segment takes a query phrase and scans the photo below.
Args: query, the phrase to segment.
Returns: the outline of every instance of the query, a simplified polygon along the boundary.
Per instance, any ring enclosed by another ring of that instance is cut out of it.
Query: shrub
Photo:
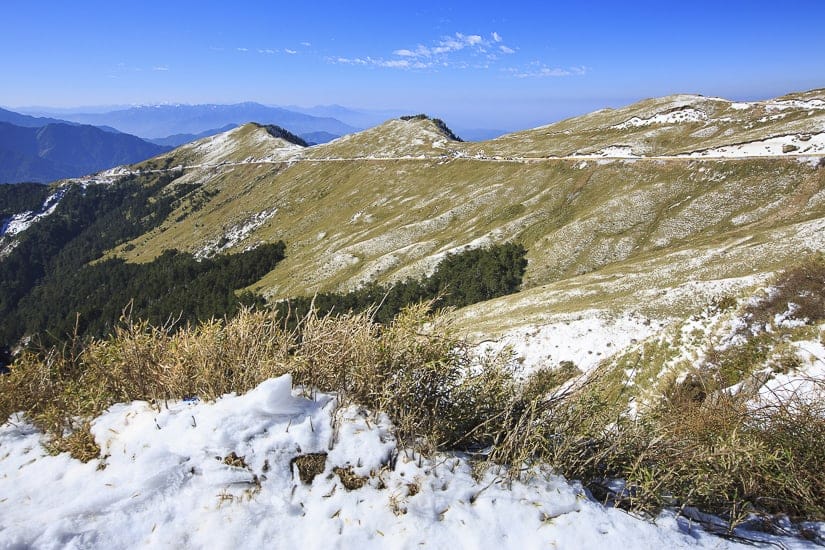
[[[516,385],[506,358],[475,361],[469,349],[451,336],[450,326],[443,316],[428,313],[432,304],[425,303],[405,309],[388,328],[373,323],[370,310],[359,314],[318,316],[313,310],[301,320],[301,331],[287,331],[277,312],[245,309],[232,319],[209,321],[175,330],[125,318],[109,338],[91,341],[81,350],[77,340],[60,348],[25,352],[12,367],[10,375],[0,378],[0,412],[4,419],[16,411],[22,411],[57,440],[80,428],[84,420],[98,414],[117,401],[145,400],[154,403],[193,395],[208,400],[230,392],[246,392],[268,378],[287,373],[308,392],[316,389],[338,393],[341,402],[355,402],[390,415],[402,441],[421,448],[469,448],[490,445],[496,436],[494,421],[514,398]]]
[[[818,254],[780,273],[772,285],[772,292],[764,299],[749,305],[745,308],[746,318],[753,324],[760,324],[764,326],[773,322],[777,315],[782,315],[791,310],[793,319],[804,320],[809,324],[825,319],[825,258],[822,254]]]

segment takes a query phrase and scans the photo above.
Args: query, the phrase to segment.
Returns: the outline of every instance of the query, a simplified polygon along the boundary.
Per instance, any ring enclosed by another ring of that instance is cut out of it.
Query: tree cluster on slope
[[[56,328],[38,325],[32,320],[44,318],[42,312],[54,305],[41,300],[46,293],[68,294],[69,284],[81,274],[91,274],[84,266],[101,257],[105,251],[157,227],[173,210],[182,198],[196,189],[196,185],[168,187],[176,174],[150,174],[142,176],[128,176],[113,184],[92,186],[70,185],[64,188],[63,196],[54,212],[14,237],[16,246],[0,262],[0,342],[10,345],[33,329],[52,330]],[[45,187],[19,186],[5,187],[0,192],[7,196],[9,214],[39,207],[50,190]]]
[[[527,264],[525,248],[521,244],[506,243],[447,255],[438,265],[432,275],[418,279],[410,279],[391,285],[372,283],[348,293],[324,293],[311,297],[306,296],[292,299],[278,305],[283,315],[289,314],[293,320],[308,312],[312,303],[319,314],[357,312],[380,305],[374,316],[377,322],[387,324],[406,306],[417,302],[435,299],[435,307],[461,307],[516,292],[520,287]]]
[[[27,334],[49,333],[59,340],[77,331],[78,335],[102,337],[108,334],[127,308],[133,318],[146,320],[158,327],[172,320],[182,325],[216,317],[233,316],[244,305],[262,305],[263,301],[249,293],[236,294],[236,290],[253,283],[262,277],[284,258],[284,242],[263,245],[239,254],[218,256],[199,261],[190,254],[168,249],[152,262],[142,264],[128,263],[118,258],[90,264],[60,278],[50,278],[22,300],[18,315],[20,326]]]
[[[16,184],[0,185],[0,226],[7,219],[16,214],[28,211],[34,211],[38,210],[51,192],[51,188],[37,183],[20,183]]]

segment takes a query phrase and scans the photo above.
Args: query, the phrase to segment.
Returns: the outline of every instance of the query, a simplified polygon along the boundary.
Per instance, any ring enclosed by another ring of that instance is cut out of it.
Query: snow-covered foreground
[[[709,534],[670,514],[661,515],[655,523],[637,519],[619,510],[604,507],[587,497],[581,487],[544,471],[510,486],[490,470],[477,481],[467,460],[445,455],[433,461],[396,447],[387,417],[374,418],[352,406],[337,410],[334,398],[321,395],[310,401],[293,393],[289,375],[267,381],[243,396],[228,395],[213,403],[171,402],[157,409],[144,402],[115,405],[93,422],[92,431],[106,458],[84,464],[65,455],[49,456],[41,447],[41,434],[29,424],[14,418],[0,429],[0,548],[240,548],[419,548],[600,548],[620,545],[624,548],[731,547],[736,544]],[[328,452],[323,472],[308,484],[301,482],[294,459],[302,454]],[[801,548],[804,541],[790,541]]]

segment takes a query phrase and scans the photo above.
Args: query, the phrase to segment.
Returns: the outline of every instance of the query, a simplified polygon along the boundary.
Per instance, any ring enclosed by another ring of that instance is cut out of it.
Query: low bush
[[[5,419],[20,410],[58,441],[81,427],[85,421],[117,402],[144,400],[158,404],[164,400],[193,396],[211,400],[228,392],[246,392],[268,378],[288,373],[307,391],[337,392],[341,402],[355,402],[390,415],[403,442],[423,449],[450,448],[472,448],[491,444],[496,436],[494,421],[515,395],[516,386],[506,358],[475,361],[469,349],[451,336],[449,324],[443,316],[428,314],[431,304],[423,303],[403,311],[390,326],[382,327],[373,322],[369,312],[339,316],[308,314],[301,320],[300,332],[287,330],[277,312],[245,309],[232,319],[211,321],[177,329],[124,319],[109,338],[90,341],[82,350],[70,343],[60,348],[24,352],[12,366],[10,374],[0,378],[0,415]],[[52,448],[66,448],[54,442]]]
[[[777,316],[785,316],[811,324],[825,319],[825,256],[818,254],[780,273],[775,280],[767,297],[761,300],[748,305],[744,312],[749,323],[763,326],[773,323]]]
[[[692,507],[724,517],[732,530],[754,513],[769,518],[776,513],[797,519],[825,520],[825,489],[820,470],[825,457],[825,381],[818,380],[819,393],[807,397],[795,396],[784,402],[755,405],[750,394],[722,392],[707,395],[696,388],[716,387],[716,380],[685,380],[689,388],[671,388],[670,397],[637,414],[630,414],[616,387],[607,380],[607,372],[598,372],[580,379],[575,387],[545,399],[526,403],[521,414],[514,417],[504,439],[494,448],[491,459],[516,466],[537,461],[546,462],[567,478],[580,480],[596,498],[626,509],[655,516],[663,507],[678,508]],[[511,472],[518,476],[521,470],[514,468]]]

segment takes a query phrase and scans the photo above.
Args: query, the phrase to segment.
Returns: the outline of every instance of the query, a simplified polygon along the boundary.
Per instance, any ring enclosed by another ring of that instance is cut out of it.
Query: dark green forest
[[[51,187],[36,183],[21,183],[19,184],[0,184],[0,227],[4,224],[8,218],[16,214],[27,211],[37,211],[52,192]]]
[[[0,262],[0,346],[15,344],[23,335],[40,334],[51,341],[65,339],[77,326],[81,336],[103,336],[119,318],[124,307],[134,299],[132,315],[162,323],[171,316],[187,321],[231,314],[242,304],[254,301],[251,296],[236,297],[234,291],[260,278],[284,257],[284,243],[268,245],[244,254],[200,262],[188,255],[171,251],[149,264],[127,264],[120,260],[89,263],[101,258],[104,252],[158,226],[177,206],[180,200],[197,189],[196,185],[167,187],[176,174],[161,175],[129,176],[114,184],[93,186],[69,185],[62,188],[63,196],[55,212],[18,235],[15,247]],[[52,190],[44,186],[15,185],[1,187],[3,210],[8,215],[25,210],[37,209]]]
[[[179,195],[192,189],[181,189],[175,193],[160,195],[158,191],[172,180],[172,174],[148,178],[127,178],[116,184],[92,186],[69,185],[62,188],[63,196],[55,212],[15,237],[16,245],[0,263],[0,343],[13,341],[25,332],[19,316],[19,305],[37,286],[61,284],[63,279],[91,261],[97,259],[107,250],[157,226],[171,211]],[[47,308],[49,304],[38,304],[38,307]]]
[[[519,291],[527,264],[525,248],[521,244],[506,243],[449,255],[439,263],[432,275],[418,279],[409,279],[392,285],[370,284],[349,293],[327,293],[290,299],[277,305],[283,316],[290,315],[290,324],[295,325],[297,319],[306,313],[313,303],[318,314],[356,312],[363,311],[372,306],[380,306],[375,313],[375,321],[384,324],[389,323],[403,307],[420,301],[435,300],[434,307],[461,307]]]
[[[72,334],[76,327],[79,336],[103,337],[110,332],[127,307],[132,318],[146,320],[156,326],[161,326],[170,321],[176,321],[179,326],[215,317],[233,316],[242,305],[263,305],[263,301],[249,292],[236,295],[236,291],[257,281],[276,266],[284,257],[284,242],[263,245],[243,253],[200,260],[189,254],[170,249],[151,262],[143,264],[127,263],[121,259],[112,259],[88,265],[58,279],[53,277],[37,287],[21,301],[17,314],[18,330],[25,334],[45,334],[48,340],[61,340]]]
[[[37,335],[40,342],[48,345],[63,341],[76,334],[82,338],[107,336],[127,309],[133,319],[144,319],[158,326],[175,320],[179,326],[217,317],[230,316],[246,305],[265,306],[263,298],[239,291],[260,279],[284,258],[286,245],[282,242],[264,245],[243,253],[198,260],[190,254],[169,250],[151,262],[138,265],[115,258],[101,260],[105,252],[159,226],[185,197],[197,202],[197,185],[168,186],[175,174],[129,176],[114,184],[90,186],[72,185],[61,187],[62,199],[54,212],[15,237],[15,245],[0,262],[0,348],[13,346],[25,335]],[[373,283],[352,292],[299,297],[275,305],[293,327],[313,302],[319,314],[357,312],[378,305],[374,320],[388,324],[403,307],[423,300],[436,300],[433,307],[462,306],[518,291],[527,263],[523,246],[510,243],[448,255],[430,276],[387,285]],[[21,211],[39,209],[47,196],[55,190],[39,185],[0,186],[4,218]]]

